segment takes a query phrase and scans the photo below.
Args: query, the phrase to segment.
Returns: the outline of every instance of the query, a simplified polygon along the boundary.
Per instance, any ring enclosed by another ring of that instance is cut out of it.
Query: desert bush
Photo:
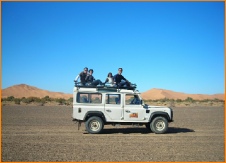
[[[7,101],[14,102],[14,103],[19,105],[22,102],[28,104],[35,102],[39,103],[43,106],[45,103],[54,101],[58,103],[60,105],[72,105],[73,101],[73,99],[72,97],[66,100],[67,99],[61,98],[51,98],[48,96],[46,96],[42,98],[35,97],[31,97],[25,98],[26,97],[19,98],[15,98],[14,96],[10,96],[6,98],[1,98],[1,100],[2,102]],[[152,100],[154,99],[143,100],[145,104],[146,103],[157,102],[161,103],[165,103],[164,105],[170,104],[170,106],[175,106],[177,102],[178,103],[185,102],[186,107],[192,103],[196,102],[197,104],[202,103],[207,103],[212,106],[215,103],[223,103],[224,106],[224,100],[216,99],[218,98],[213,99],[195,100],[190,97],[188,97],[184,100],[178,99],[167,99],[169,98],[158,99]],[[94,103],[95,102],[101,102],[99,101],[100,99],[98,98],[92,99]],[[85,96],[81,98],[87,98]],[[114,98],[109,100],[113,100],[114,102]]]
[[[47,102],[49,101],[49,102],[53,100],[48,96],[46,96],[41,99],[42,100],[44,101]]]
[[[73,102],[73,98],[72,97],[67,100],[72,103]]]
[[[40,98],[36,97],[28,97],[26,100],[27,103],[38,102],[42,101],[41,100]]]
[[[40,98],[40,102],[38,99],[39,103],[41,103],[42,107],[45,103],[52,101],[51,97],[50,99],[49,96],[44,96],[46,97]]]
[[[164,98],[159,100],[161,102],[165,102],[170,101],[168,98]]]
[[[33,97],[34,101],[35,102],[39,102],[37,103],[41,102],[41,98],[35,97]]]
[[[26,100],[27,104],[28,103],[34,102],[34,101],[33,97],[28,97]]]
[[[34,102],[41,102],[41,99],[37,97],[27,97],[29,98],[24,98],[23,101],[24,102],[28,104]]]
[[[68,101],[64,101],[66,102],[64,104],[68,106],[73,104],[71,103],[73,102]]]
[[[14,103],[20,105],[21,99],[19,98],[14,98]]]
[[[207,99],[202,99],[204,100],[200,100],[200,102],[209,102],[211,100]]]
[[[221,100],[217,98],[213,99],[214,102],[224,102],[224,100]]]
[[[42,106],[47,102],[46,99],[42,98],[43,99],[40,99],[41,106]]]
[[[183,101],[180,99],[176,99],[176,102],[180,102],[179,103]]]
[[[7,98],[1,98],[2,103],[3,101],[7,101]]]
[[[29,99],[25,98],[23,98],[22,97],[21,102],[28,104],[30,103]]]
[[[188,97],[183,101],[188,102],[189,102],[193,103],[194,102],[193,98],[189,97]]]
[[[24,97],[23,97],[21,98],[21,102],[23,102],[27,99]]]
[[[61,105],[65,104],[66,100],[62,98],[58,98],[57,97],[56,102],[58,102],[60,106]]]
[[[8,97],[7,97],[6,101],[14,101],[14,96],[10,96]]]

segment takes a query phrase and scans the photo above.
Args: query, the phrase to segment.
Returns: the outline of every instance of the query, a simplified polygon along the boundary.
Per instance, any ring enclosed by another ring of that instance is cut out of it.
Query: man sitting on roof
[[[114,78],[114,83],[116,87],[121,87],[125,86],[126,87],[130,87],[130,82],[125,78],[123,78],[125,77],[121,75],[123,70],[124,69],[120,68],[118,70],[118,74],[114,75],[113,80]]]
[[[85,81],[86,81],[88,86],[95,86],[100,85],[104,85],[104,83],[103,83],[98,79],[99,80],[95,80],[95,79],[92,74],[93,74],[93,69],[90,69],[89,72],[90,73],[86,76]]]
[[[80,84],[82,85],[80,86],[85,86],[86,82],[85,80],[87,76],[88,68],[86,67],[83,69],[85,70],[78,74],[78,75],[75,79],[74,81],[77,82],[80,77],[80,81],[81,83]]]

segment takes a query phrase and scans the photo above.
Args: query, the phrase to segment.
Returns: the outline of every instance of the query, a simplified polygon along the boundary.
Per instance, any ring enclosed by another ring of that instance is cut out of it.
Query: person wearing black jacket
[[[130,82],[125,78],[124,77],[123,75],[122,77],[122,73],[123,69],[122,68],[118,68],[118,74],[114,75],[113,80],[114,78],[114,84],[118,87],[124,87],[122,86],[130,87]]]
[[[88,86],[89,85],[94,86],[101,85],[105,85],[98,79],[99,80],[95,80],[94,76],[92,75],[93,73],[93,69],[91,69],[90,68],[89,73],[86,77],[85,80]]]

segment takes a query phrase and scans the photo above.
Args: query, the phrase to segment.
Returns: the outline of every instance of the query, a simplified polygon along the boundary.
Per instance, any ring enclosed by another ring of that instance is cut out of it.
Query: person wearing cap
[[[88,69],[86,66],[83,71],[80,73],[78,75],[75,79],[74,81],[77,82],[80,77],[80,82],[82,86],[85,86],[86,84],[86,78],[88,74]]]
[[[122,73],[123,69],[122,68],[118,68],[118,72],[115,76],[114,74],[113,80],[114,78],[114,83],[116,87],[124,87],[122,86],[130,87],[130,82],[125,78],[124,77],[123,75],[122,77]]]
[[[90,69],[89,72],[90,73],[86,76],[85,80],[87,84],[88,85],[95,86],[100,85],[104,85],[99,79],[97,80],[96,81],[93,75],[92,75],[94,71],[92,70],[94,69]]]

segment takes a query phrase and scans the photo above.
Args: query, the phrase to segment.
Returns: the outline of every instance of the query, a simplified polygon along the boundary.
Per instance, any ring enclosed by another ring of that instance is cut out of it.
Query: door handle
[[[131,111],[127,110],[124,112],[131,113],[129,112]]]
[[[108,109],[108,110],[105,111],[110,112],[112,111]]]

